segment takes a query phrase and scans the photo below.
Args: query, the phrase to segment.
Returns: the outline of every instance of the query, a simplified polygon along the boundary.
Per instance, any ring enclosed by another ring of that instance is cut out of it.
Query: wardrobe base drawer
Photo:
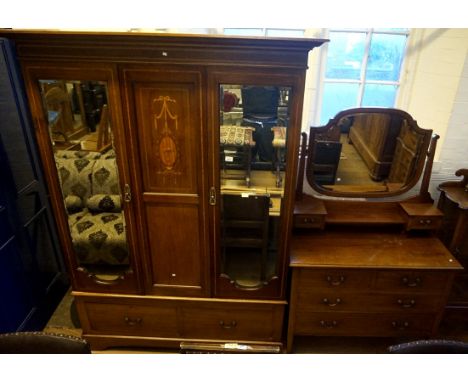
[[[284,306],[280,305],[271,305],[255,306],[251,304],[233,303],[229,304],[223,303],[203,303],[191,307],[185,306],[181,308],[180,318],[182,327],[181,332],[182,336],[186,338],[194,338],[219,339],[232,341],[239,340],[262,341],[280,341],[281,339]]]
[[[281,342],[284,313],[286,301],[270,302],[262,300],[239,301],[233,300],[209,299],[150,298],[121,296],[123,297],[79,296],[75,295],[77,307],[83,329],[85,335],[167,338],[172,340],[208,340],[238,342],[246,341],[255,342]]]
[[[397,336],[420,335],[428,335],[432,334],[436,325],[437,316],[433,314],[419,314],[407,315],[395,313],[381,314],[351,313],[312,313],[298,315],[296,319],[294,335],[342,336]]]

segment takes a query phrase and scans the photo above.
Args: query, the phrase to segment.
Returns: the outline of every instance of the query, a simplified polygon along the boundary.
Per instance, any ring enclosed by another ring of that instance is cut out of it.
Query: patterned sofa
[[[125,265],[129,263],[125,231],[125,224],[119,188],[115,154],[112,150],[104,154],[84,151],[58,151],[55,156],[70,228],[73,245],[80,265]]]

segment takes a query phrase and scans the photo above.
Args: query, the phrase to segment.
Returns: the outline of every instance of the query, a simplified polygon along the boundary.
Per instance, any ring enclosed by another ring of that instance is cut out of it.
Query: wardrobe
[[[183,344],[216,344],[233,348],[241,344],[245,347],[265,346],[271,351],[279,351],[283,343],[287,302],[288,249],[292,223],[305,78],[309,52],[327,42],[322,39],[276,39],[135,33],[97,33],[21,31],[1,31],[1,35],[14,43],[23,74],[35,131],[62,248],[65,253],[83,335],[95,349],[117,346],[179,347]],[[248,119],[242,97],[248,89],[273,89],[274,98],[258,101],[268,106],[268,120],[250,106]],[[265,135],[270,155],[263,157],[257,143]],[[247,180],[244,154],[250,156]]]

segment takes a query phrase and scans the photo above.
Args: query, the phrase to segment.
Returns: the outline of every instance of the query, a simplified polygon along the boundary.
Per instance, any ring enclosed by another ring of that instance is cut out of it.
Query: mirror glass
[[[39,81],[40,90],[59,179],[73,247],[79,267],[94,275],[102,283],[112,283],[129,268],[129,257],[126,238],[124,217],[115,152],[113,145],[112,123],[108,107],[106,82],[67,80],[53,80],[45,79]]]
[[[394,109],[380,109],[380,111],[358,111],[361,109],[354,109],[340,113],[324,127],[310,129],[309,156],[307,160],[307,178],[312,187],[321,191],[327,191],[331,196],[334,192],[338,194],[347,194],[358,197],[362,195],[378,197],[398,193],[406,188],[415,184],[419,178],[425,158],[425,154],[430,140],[431,131],[419,128],[411,117],[404,112]]]
[[[290,88],[273,86],[223,84],[220,88],[220,133],[219,152],[221,201],[220,205],[221,249],[221,274],[241,288],[259,288],[276,276],[278,256],[278,238],[282,201],[284,193],[283,183],[285,175],[286,161],[286,136],[289,119],[289,106]]]

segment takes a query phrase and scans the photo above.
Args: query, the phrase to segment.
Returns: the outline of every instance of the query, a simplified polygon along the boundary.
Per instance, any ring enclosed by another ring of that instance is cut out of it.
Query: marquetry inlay
[[[178,124],[178,115],[170,109],[169,105],[171,104],[177,106],[177,101],[167,96],[160,96],[160,97],[153,99],[152,107],[154,115],[153,117],[154,129],[153,129],[156,139],[156,155],[159,156],[159,174],[172,175],[180,175],[180,171],[178,171],[179,159],[179,153],[177,140]]]

